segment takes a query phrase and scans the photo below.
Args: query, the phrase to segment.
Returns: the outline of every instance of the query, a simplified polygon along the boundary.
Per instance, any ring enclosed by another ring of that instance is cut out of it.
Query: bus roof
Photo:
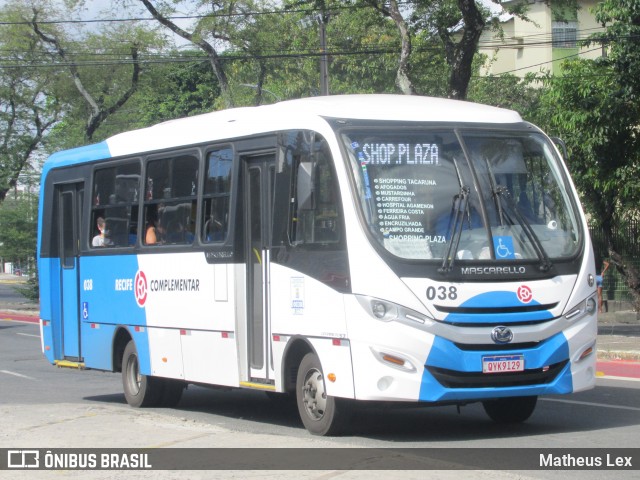
[[[310,128],[323,118],[337,118],[367,120],[380,120],[416,122],[450,122],[506,124],[523,122],[521,116],[514,111],[469,102],[422,96],[368,94],[364,95],[342,95],[315,97],[285,101],[265,106],[233,108],[165,122],[150,127],[117,134],[100,143],[56,153],[49,158],[43,170],[43,177],[50,168],[66,165],[171,148],[295,128]]]

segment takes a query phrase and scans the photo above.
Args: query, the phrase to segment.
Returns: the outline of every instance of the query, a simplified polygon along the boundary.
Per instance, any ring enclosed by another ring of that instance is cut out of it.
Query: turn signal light
[[[404,366],[405,362],[406,361],[402,359],[388,354],[383,354],[382,359],[390,363],[400,366]]]
[[[579,360],[581,360],[590,355],[593,353],[594,349],[593,347],[589,347],[580,355]]]

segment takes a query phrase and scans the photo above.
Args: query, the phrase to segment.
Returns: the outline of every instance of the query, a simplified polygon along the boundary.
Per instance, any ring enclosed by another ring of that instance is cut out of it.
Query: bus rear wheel
[[[526,421],[532,414],[535,409],[537,402],[537,396],[529,396],[525,397],[515,397],[495,399],[482,402],[485,411],[490,418],[497,423],[506,424],[520,423]]]
[[[125,348],[122,361],[122,375],[123,387],[125,398],[128,404],[133,407],[150,407],[157,406],[160,402],[162,398],[162,385],[159,379],[141,374],[139,367],[139,361],[136,347],[134,341],[130,340]]]
[[[336,435],[342,432],[347,427],[349,419],[349,406],[345,400],[329,396],[326,393],[323,371],[318,358],[314,353],[308,353],[303,357],[298,370],[296,386],[296,399],[299,413],[306,430],[315,435]]]

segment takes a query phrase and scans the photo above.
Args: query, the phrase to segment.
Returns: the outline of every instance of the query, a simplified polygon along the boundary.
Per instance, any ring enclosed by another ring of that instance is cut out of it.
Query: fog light
[[[373,314],[376,318],[380,319],[384,318],[387,312],[387,308],[386,307],[383,303],[374,301],[371,305],[371,309]]]

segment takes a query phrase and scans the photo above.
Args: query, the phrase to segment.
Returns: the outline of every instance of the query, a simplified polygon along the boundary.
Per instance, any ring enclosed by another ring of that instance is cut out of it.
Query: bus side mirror
[[[566,162],[568,160],[568,156],[566,144],[561,138],[555,137],[551,137],[551,139],[556,146],[561,152],[563,156],[563,158]]]
[[[298,166],[296,192],[297,210],[313,210],[315,206],[314,203],[314,162],[300,162]]]

